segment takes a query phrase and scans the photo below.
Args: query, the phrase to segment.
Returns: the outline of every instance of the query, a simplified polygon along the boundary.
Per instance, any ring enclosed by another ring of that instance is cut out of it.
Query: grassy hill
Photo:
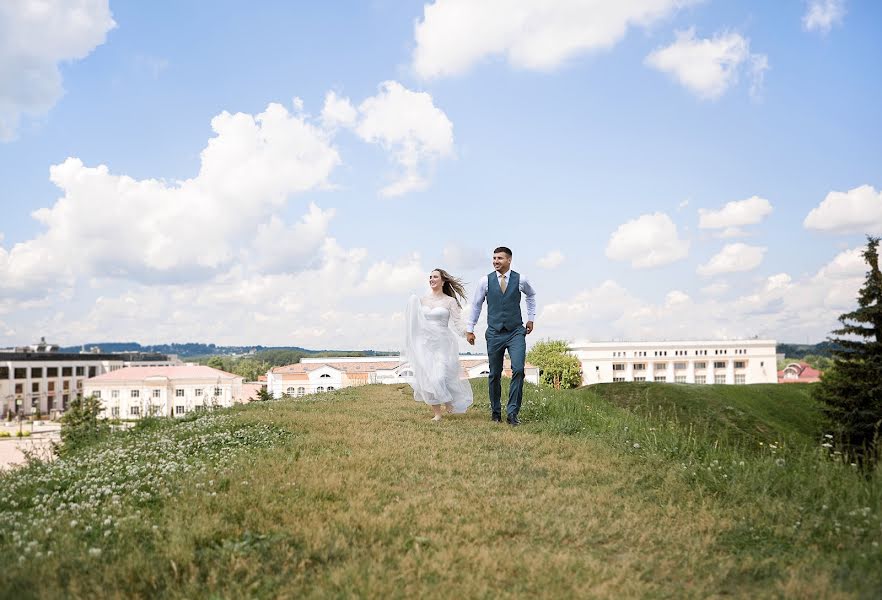
[[[720,385],[701,386],[681,384],[660,385],[649,383],[615,383],[593,386],[590,392],[613,405],[625,408],[648,419],[663,420],[672,419],[681,425],[702,428],[709,434],[738,443],[755,446],[759,442],[767,443],[785,440],[791,444],[816,445],[823,432],[823,421],[820,409],[811,394],[811,384],[768,384],[744,386]]]
[[[431,423],[428,408],[414,402],[407,386],[369,386],[295,400],[253,404],[177,421],[155,421],[102,441],[91,450],[51,464],[34,464],[0,478],[0,597],[167,597],[171,598],[476,597],[877,597],[882,589],[881,478],[865,478],[825,448],[773,440],[813,439],[814,408],[788,386],[735,393],[704,385],[700,396],[685,386],[615,386],[556,392],[527,386],[520,429],[489,422],[485,386],[475,382],[476,405],[467,413]],[[742,438],[769,434],[768,442],[749,445]],[[789,407],[784,413],[764,408],[765,400]],[[732,421],[726,411],[729,405],[745,414]]]

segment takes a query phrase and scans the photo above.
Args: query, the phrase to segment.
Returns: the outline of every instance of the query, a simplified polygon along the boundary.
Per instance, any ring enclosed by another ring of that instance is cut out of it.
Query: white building
[[[407,383],[412,373],[408,365],[401,365],[399,355],[379,357],[341,357],[303,358],[300,363],[274,368],[267,373],[267,391],[276,398],[281,398],[283,394],[298,396],[369,384],[384,384]],[[485,377],[489,374],[489,363],[486,355],[459,355],[460,363],[463,369],[462,377],[471,379]],[[529,364],[525,370],[525,380],[534,383],[538,383],[539,373],[536,367]],[[510,375],[510,369],[503,374]]]
[[[180,365],[181,361],[173,355],[131,352],[117,353],[104,353],[97,351],[75,353],[60,352],[57,345],[48,344],[43,340],[37,345],[0,350],[0,418],[9,413],[27,415],[39,413],[48,417],[67,409],[70,401],[83,393],[85,382],[90,378],[132,365]]]
[[[706,384],[738,384],[777,383],[776,341],[751,339],[749,340],[721,341],[631,342],[582,342],[571,345],[570,350],[581,362],[583,385],[617,382],[652,382]]]
[[[151,367],[126,367],[86,380],[84,388],[84,396],[93,396],[101,400],[103,415],[108,418],[137,419],[146,415],[171,416],[182,416],[192,411],[218,407],[228,407],[240,402],[247,402],[252,390],[243,384],[243,377],[202,365]]]

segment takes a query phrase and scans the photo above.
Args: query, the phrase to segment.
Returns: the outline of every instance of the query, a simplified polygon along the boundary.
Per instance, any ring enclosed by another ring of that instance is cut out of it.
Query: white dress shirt
[[[481,313],[483,305],[486,299],[488,290],[488,278],[484,276],[474,293],[470,307],[470,314],[465,331],[472,333]],[[527,321],[535,321],[536,307],[535,291],[527,278],[522,274],[520,274],[519,283],[519,290],[525,297],[527,312]],[[500,288],[502,276],[506,276],[506,284],[508,284],[511,270],[503,274],[496,272],[497,277],[500,282]]]

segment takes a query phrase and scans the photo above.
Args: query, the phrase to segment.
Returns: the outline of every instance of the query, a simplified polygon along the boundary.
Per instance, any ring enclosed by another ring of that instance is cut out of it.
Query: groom
[[[474,329],[486,298],[488,310],[486,338],[489,363],[489,392],[491,407],[491,419],[495,422],[501,422],[501,379],[504,352],[507,348],[511,361],[512,374],[507,409],[507,423],[512,426],[519,426],[518,414],[522,399],[526,348],[525,336],[532,332],[536,309],[535,291],[526,278],[511,270],[512,251],[506,247],[499,247],[494,250],[492,261],[495,271],[480,283],[473,296],[466,337],[468,342],[474,346],[475,340]],[[520,304],[522,295],[526,298],[527,318],[526,327],[523,323]]]

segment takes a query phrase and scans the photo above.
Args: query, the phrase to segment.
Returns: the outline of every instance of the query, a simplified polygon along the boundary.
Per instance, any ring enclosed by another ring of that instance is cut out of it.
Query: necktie
[[[504,294],[507,288],[506,277],[505,275],[502,275],[500,279],[500,287],[503,294]]]

